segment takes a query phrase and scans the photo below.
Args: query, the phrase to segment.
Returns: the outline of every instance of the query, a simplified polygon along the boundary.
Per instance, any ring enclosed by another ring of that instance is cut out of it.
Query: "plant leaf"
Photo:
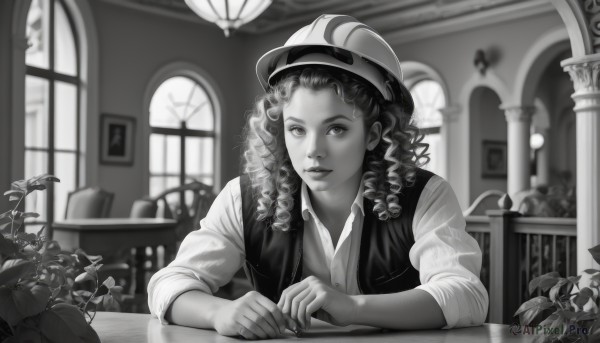
[[[93,275],[86,271],[80,274],[76,277],[74,281],[77,283],[80,283],[86,281],[95,281],[97,277],[94,275]]]
[[[0,254],[6,255],[9,256],[13,256],[18,252],[19,248],[17,244],[11,240],[6,238],[1,234],[0,235]]]
[[[596,245],[596,246],[589,249],[588,250],[591,254],[593,258],[596,262],[600,264],[600,245]]]
[[[116,284],[114,278],[111,276],[110,276],[101,284],[105,286],[109,289],[109,290],[114,287],[115,287]]]
[[[590,288],[586,287],[582,289],[581,289],[579,293],[580,294],[577,294],[573,300],[573,301],[579,308],[583,308],[583,307],[593,295],[593,291]]]
[[[44,285],[35,285],[29,289],[24,287],[13,290],[12,295],[15,304],[18,310],[24,317],[28,317],[36,315],[40,313],[45,309],[50,297],[51,293],[48,287]]]
[[[549,301],[549,299],[543,296],[538,296],[523,303],[515,313],[514,316],[518,315],[520,319],[521,325],[527,325],[540,313],[544,310],[549,308],[553,306],[553,303]]]
[[[558,272],[552,272],[540,276],[533,279],[529,284],[529,289],[530,295],[538,288],[543,289],[541,290],[546,291],[552,287],[560,280],[560,276]]]
[[[74,342],[97,343],[101,342],[98,335],[86,321],[84,316],[75,306],[62,303],[59,303],[43,313],[40,319],[40,328],[43,335],[49,340],[55,342]]]
[[[18,280],[25,276],[33,269],[34,265],[31,261],[21,261],[7,268],[2,269],[0,272],[0,285],[12,286],[18,282]]]
[[[17,201],[21,199],[25,194],[26,193],[22,190],[18,189],[12,189],[7,191],[3,194],[6,196],[9,196],[9,201]]]
[[[568,282],[568,280],[566,279],[561,278],[556,285],[555,285],[550,289],[549,296],[551,301],[556,301],[556,298],[562,286],[566,285]]]

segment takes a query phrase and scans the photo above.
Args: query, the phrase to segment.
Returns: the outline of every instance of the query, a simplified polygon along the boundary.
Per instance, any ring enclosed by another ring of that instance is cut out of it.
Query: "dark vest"
[[[410,263],[409,252],[414,242],[412,227],[413,218],[419,198],[424,187],[433,174],[418,168],[414,184],[404,187],[399,195],[399,202],[402,207],[402,211],[399,217],[386,221],[378,220],[372,210],[374,206],[370,200],[364,199],[364,218],[357,275],[359,291],[363,294],[381,294],[398,292],[415,288],[420,284],[419,273]],[[292,284],[300,281],[302,276],[303,235],[304,222],[301,213],[300,190],[294,196],[294,207],[292,211],[291,228],[287,233],[270,229],[271,220],[260,221],[256,220],[256,200],[248,175],[241,175],[240,180],[242,199],[245,248],[246,257],[244,269],[255,290],[277,303],[282,291]]]

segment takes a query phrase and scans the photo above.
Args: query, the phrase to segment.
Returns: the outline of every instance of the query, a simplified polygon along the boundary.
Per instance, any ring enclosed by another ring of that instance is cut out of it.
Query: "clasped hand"
[[[357,304],[352,297],[344,293],[338,291],[325,284],[319,279],[313,276],[311,276],[293,285],[284,290],[277,305],[284,315],[291,317],[299,325],[301,329],[305,330],[310,327],[310,319],[311,315],[315,314],[316,318],[338,326],[345,326],[351,324],[356,313]]]
[[[356,304],[353,298],[326,285],[316,277],[311,276],[289,287],[283,291],[279,302],[276,304],[256,291],[252,291],[222,307],[215,313],[213,325],[215,329],[219,334],[227,336],[241,336],[247,339],[259,339],[274,338],[283,334],[286,328],[294,331],[310,329],[310,317],[314,313],[317,318],[338,326],[350,325],[356,312]]]

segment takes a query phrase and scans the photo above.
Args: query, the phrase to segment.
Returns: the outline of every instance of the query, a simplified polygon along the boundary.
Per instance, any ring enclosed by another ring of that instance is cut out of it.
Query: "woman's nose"
[[[307,149],[306,151],[307,157],[312,158],[323,158],[325,155],[325,150],[323,142],[321,138],[316,135],[309,135],[307,145]]]

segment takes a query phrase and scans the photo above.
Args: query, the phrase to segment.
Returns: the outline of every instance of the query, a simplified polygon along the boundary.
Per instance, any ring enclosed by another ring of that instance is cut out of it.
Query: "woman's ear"
[[[378,121],[374,123],[373,123],[371,127],[369,129],[367,136],[367,149],[368,151],[372,151],[378,145],[381,138],[382,127],[381,123]]]

